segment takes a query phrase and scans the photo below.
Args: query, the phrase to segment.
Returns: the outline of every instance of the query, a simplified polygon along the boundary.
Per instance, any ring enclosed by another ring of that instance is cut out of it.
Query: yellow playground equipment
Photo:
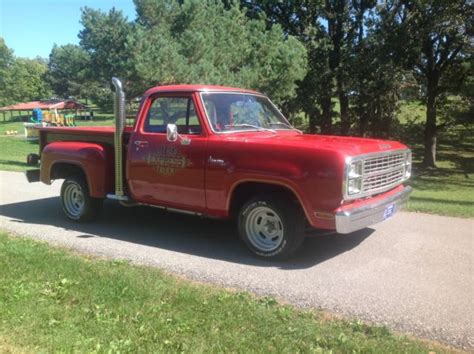
[[[43,122],[47,123],[48,125],[59,126],[75,126],[75,114],[70,113],[68,114],[57,113],[56,109],[53,111],[47,111],[43,112]]]

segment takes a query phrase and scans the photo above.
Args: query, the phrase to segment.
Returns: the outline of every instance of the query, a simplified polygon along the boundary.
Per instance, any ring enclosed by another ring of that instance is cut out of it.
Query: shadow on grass
[[[474,173],[474,158],[451,154],[448,156],[444,154],[440,154],[441,157],[439,161],[449,161],[454,163],[455,167],[449,167],[427,168],[424,167],[421,162],[413,162],[413,169],[414,181],[421,179],[425,179],[432,182],[439,181],[437,182],[445,184],[458,183],[464,181],[471,185],[472,183],[469,175]]]
[[[247,264],[263,267],[275,267],[283,269],[302,269],[311,267],[324,262],[354,248],[373,233],[374,229],[366,229],[347,235],[341,235],[335,234],[315,237],[306,239],[302,248],[291,260],[275,262],[259,259],[249,253],[239,240],[234,222],[214,220],[164,212],[156,209],[143,207],[127,208],[122,207],[115,203],[106,201],[101,217],[96,222],[88,223],[74,223],[66,219],[61,210],[59,198],[48,198],[5,205],[1,207],[0,214],[12,219],[16,222],[34,224],[49,225],[79,232],[78,238],[87,239],[97,237],[115,239],[192,255],[242,264]]]
[[[447,204],[465,206],[470,206],[474,207],[474,202],[467,201],[451,200],[443,199],[431,198],[421,197],[411,196],[410,199],[411,202],[426,202],[438,204]]]
[[[418,174],[418,172],[414,172],[414,176],[406,183],[411,186],[417,191],[432,192],[440,192],[449,193],[449,191],[464,190],[469,194],[469,189],[474,187],[474,180],[465,178],[461,175],[452,173],[448,173],[444,175],[440,174],[438,170],[437,175],[427,173],[422,175]]]
[[[33,166],[29,166],[26,162],[22,162],[9,160],[0,160],[0,165],[11,166],[22,167],[26,168],[29,167],[32,169],[36,168]],[[26,155],[25,158],[26,160]]]

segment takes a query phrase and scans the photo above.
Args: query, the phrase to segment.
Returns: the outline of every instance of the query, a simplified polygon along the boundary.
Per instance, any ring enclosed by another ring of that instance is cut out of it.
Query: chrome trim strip
[[[147,206],[164,210],[165,211],[169,211],[177,213],[189,215],[204,216],[204,214],[187,210],[175,208],[168,207],[159,205],[155,205],[146,203],[136,203],[139,205]]]
[[[410,152],[411,150],[407,148],[405,149],[391,150],[387,151],[383,151],[368,153],[351,157],[352,162],[356,161],[363,160],[373,157],[381,157],[385,155],[389,155],[393,154]]]
[[[385,220],[384,214],[385,208],[391,204],[394,204],[394,210],[392,215],[399,211],[406,203],[409,199],[410,194],[413,189],[409,186],[405,186],[403,190],[394,195],[376,202],[360,207],[342,211],[336,213],[335,216],[336,231],[339,233],[344,234],[350,233],[364,228],[383,221]]]

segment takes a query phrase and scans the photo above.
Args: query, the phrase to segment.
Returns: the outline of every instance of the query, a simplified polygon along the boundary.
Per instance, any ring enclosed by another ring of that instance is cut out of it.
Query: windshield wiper
[[[250,124],[244,123],[240,123],[242,124],[233,124],[225,125],[225,128],[231,127],[229,128],[238,127],[247,127],[255,129],[259,131],[269,131],[275,133],[276,133],[276,131],[272,129]]]
[[[302,131],[292,126],[291,125],[284,122],[269,122],[270,125],[282,125],[293,130],[295,130],[301,133],[302,133]]]

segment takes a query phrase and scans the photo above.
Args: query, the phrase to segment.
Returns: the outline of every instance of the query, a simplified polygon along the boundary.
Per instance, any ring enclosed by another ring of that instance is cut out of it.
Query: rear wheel
[[[90,196],[87,184],[83,178],[79,176],[70,176],[64,181],[61,190],[61,198],[62,208],[66,216],[70,219],[76,221],[84,221],[91,220],[97,217],[100,211],[102,204],[102,199],[94,198]]]
[[[252,252],[259,256],[269,259],[284,259],[290,257],[299,247],[304,239],[305,219],[300,207],[290,199],[282,196],[270,196],[262,195],[254,198],[247,202],[241,209],[238,218],[238,223],[240,238]]]

